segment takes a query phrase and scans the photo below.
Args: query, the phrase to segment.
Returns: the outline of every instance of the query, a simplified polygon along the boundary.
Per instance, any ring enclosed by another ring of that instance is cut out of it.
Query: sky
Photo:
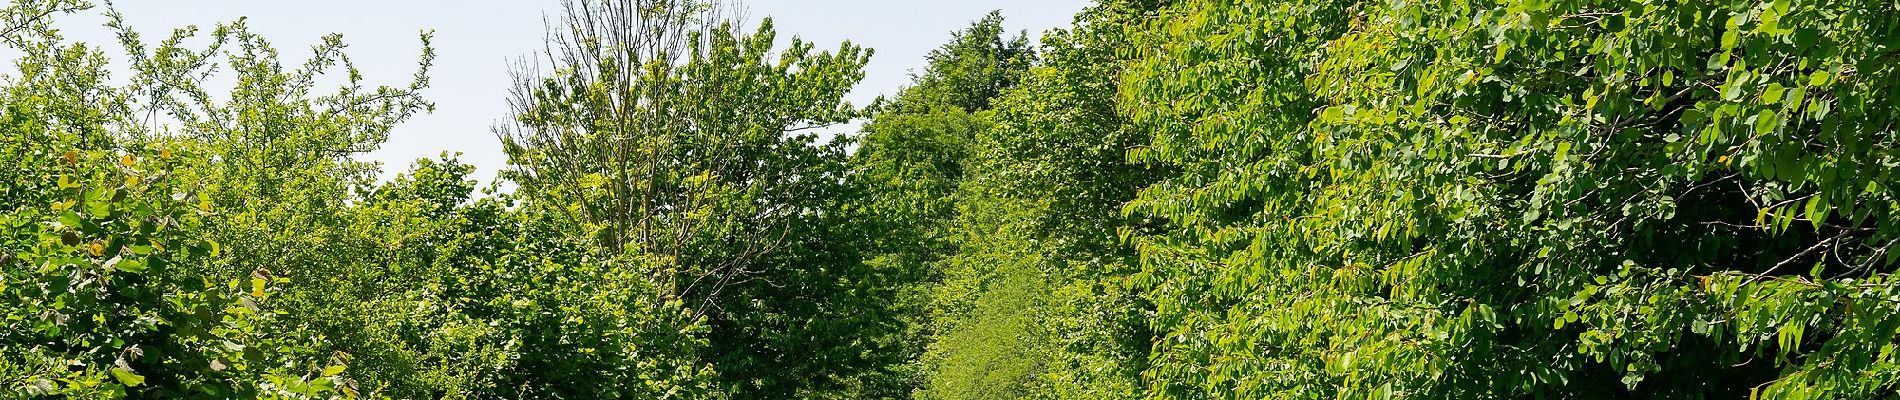
[[[204,29],[244,17],[251,29],[267,38],[285,55],[287,65],[301,62],[322,35],[338,32],[349,45],[347,52],[370,84],[404,85],[415,69],[420,53],[419,32],[432,29],[438,57],[431,73],[431,87],[423,93],[438,106],[433,114],[419,116],[393,130],[383,148],[362,158],[383,163],[384,180],[405,169],[414,159],[433,157],[445,151],[463,153],[462,160],[480,168],[474,178],[486,183],[506,161],[489,127],[505,116],[511,64],[541,49],[545,28],[544,17],[559,17],[560,0],[331,0],[327,1],[253,0],[118,0],[113,3],[131,27],[151,41],[168,36],[172,29],[194,24]],[[877,96],[891,94],[910,82],[911,73],[921,71],[927,53],[949,39],[950,34],[993,10],[1002,10],[1010,31],[1027,31],[1032,39],[1048,28],[1067,27],[1090,0],[751,0],[742,5],[750,21],[772,17],[782,41],[794,35],[829,49],[846,40],[875,49],[864,79],[847,99],[861,106]],[[62,20],[60,27],[70,39],[101,44],[113,43],[96,11]]]

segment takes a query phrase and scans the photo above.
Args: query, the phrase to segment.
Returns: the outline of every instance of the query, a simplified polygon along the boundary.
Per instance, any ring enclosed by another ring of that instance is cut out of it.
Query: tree
[[[1401,397],[1428,398],[1608,397],[1731,398],[1855,398],[1887,396],[1897,384],[1886,348],[1893,345],[1891,262],[1886,245],[1893,238],[1886,174],[1870,168],[1895,137],[1894,42],[1882,33],[1899,29],[1886,3],[1454,2],[1408,4],[1331,1],[1187,2],[1171,6],[1156,19],[1122,85],[1125,110],[1154,140],[1131,158],[1181,172],[1146,189],[1127,211],[1161,225],[1137,237],[1157,340],[1146,377],[1153,398]]]
[[[887,396],[906,396],[926,382],[935,366],[929,359],[917,360],[944,325],[959,318],[950,315],[965,304],[959,301],[945,302],[941,296],[955,292],[935,288],[944,277],[945,260],[958,252],[953,241],[959,201],[958,188],[967,173],[965,165],[972,150],[971,139],[992,126],[984,115],[994,96],[1015,84],[1035,57],[1024,36],[1006,37],[1000,13],[993,13],[952,34],[951,41],[930,52],[927,69],[891,101],[882,104],[854,141],[859,145],[852,157],[852,180],[865,194],[852,208],[869,246],[864,262],[884,276],[898,277],[889,284],[898,286],[895,301],[904,314],[905,338],[886,349],[915,364],[904,371],[904,393]]]
[[[1135,269],[1134,249],[1121,241],[1116,231],[1132,223],[1120,213],[1120,207],[1162,172],[1127,162],[1124,150],[1146,142],[1145,134],[1127,126],[1114,100],[1127,39],[1121,27],[1146,13],[1142,5],[1102,3],[1080,14],[1073,29],[1046,31],[1037,63],[1019,74],[1015,84],[990,101],[994,108],[982,115],[993,124],[971,137],[956,198],[958,213],[951,226],[957,251],[945,264],[946,281],[938,300],[956,313],[946,313],[928,359],[934,372],[924,398],[1134,398],[1141,393],[1140,375],[1149,343],[1145,317],[1149,311],[1126,280]]]
[[[107,86],[105,54],[83,44],[66,44],[46,19],[87,8],[79,2],[19,2],[6,9],[6,42],[22,52],[19,77],[7,81],[5,154],[25,168],[10,181],[3,207],[8,210],[0,292],[7,323],[0,329],[0,384],[6,396],[303,398],[355,395],[348,354],[333,352],[334,343],[286,313],[299,308],[283,269],[234,261],[257,255],[216,233],[233,226],[219,188],[243,186],[213,177],[207,161],[229,154],[230,143],[213,137],[223,132],[282,133],[285,115],[307,116],[315,104],[347,105],[312,130],[374,134],[376,121],[401,120],[412,97],[391,90],[374,100],[349,88],[318,101],[305,96],[310,85],[275,67],[277,55],[239,23],[218,28],[208,51],[187,51],[178,44],[194,30],[185,29],[150,53],[114,15],[109,26],[117,30],[136,70],[126,87]],[[241,48],[227,53],[241,79],[227,105],[210,104],[195,80],[177,78],[202,76],[217,49],[230,42]],[[156,130],[160,111],[183,127],[178,131]],[[321,50],[313,64],[332,61]],[[174,92],[199,102],[180,103]]]
[[[562,30],[550,33],[549,76],[528,69],[520,70],[510,123],[497,128],[513,166],[508,177],[544,199],[568,205],[577,220],[588,224],[607,251],[648,257],[662,267],[648,272],[665,287],[668,301],[680,301],[702,317],[725,287],[761,273],[754,261],[784,245],[791,221],[815,212],[812,187],[838,178],[822,175],[822,164],[837,156],[838,147],[818,145],[809,130],[845,121],[857,113],[840,98],[860,79],[870,52],[846,43],[836,52],[813,53],[813,45],[794,39],[787,50],[774,54],[771,49],[776,36],[769,19],[751,34],[720,18],[720,4],[686,0],[566,1]]]
[[[510,123],[497,129],[510,157],[509,179],[519,183],[527,200],[567,214],[607,253],[623,259],[658,287],[653,304],[687,310],[690,322],[708,327],[702,359],[719,370],[722,389],[736,397],[822,396],[847,386],[877,385],[863,381],[890,363],[870,344],[890,326],[895,313],[879,310],[889,303],[876,300],[885,278],[860,264],[858,238],[842,211],[855,191],[845,184],[845,141],[821,143],[814,131],[861,115],[841,97],[860,79],[871,52],[848,43],[826,53],[795,37],[784,50],[774,51],[776,34],[768,18],[750,32],[724,18],[725,5],[714,2],[662,0],[567,1],[559,30],[549,35],[548,74],[521,69]]]

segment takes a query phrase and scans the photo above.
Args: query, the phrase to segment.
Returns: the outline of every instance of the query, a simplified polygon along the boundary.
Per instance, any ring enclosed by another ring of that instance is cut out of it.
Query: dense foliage
[[[814,132],[861,114],[841,97],[861,79],[871,51],[846,43],[834,51],[814,51],[815,46],[794,37],[782,50],[774,50],[777,37],[770,18],[749,31],[721,18],[725,5],[699,1],[667,0],[601,1],[566,2],[563,23],[550,37],[549,66],[519,71],[513,119],[499,131],[512,161],[507,177],[522,185],[521,196],[560,212],[582,236],[593,238],[603,253],[636,262],[628,273],[641,275],[657,289],[650,303],[686,314],[686,322],[707,330],[708,346],[689,350],[718,372],[722,392],[740,398],[808,397],[835,391],[890,391],[886,367],[902,364],[883,351],[903,329],[891,309],[894,284],[859,260],[864,227],[851,225],[846,209],[859,194],[845,184],[847,152],[842,141],[823,143]]]
[[[1900,25],[1892,2],[1653,2],[1545,1],[1377,3],[1347,1],[1209,2],[1180,3],[1157,16],[1123,84],[1124,107],[1153,143],[1130,154],[1132,160],[1177,168],[1180,172],[1146,189],[1127,211],[1165,223],[1160,232],[1133,234],[1143,257],[1142,283],[1156,308],[1148,395],[1156,397],[1667,397],[1872,398],[1895,393],[1895,336],[1891,244],[1896,236],[1890,177]]]
[[[243,20],[148,41],[115,14],[75,0],[17,0],[0,11],[14,68],[0,80],[0,221],[0,398],[923,398],[927,399],[1584,398],[1890,398],[1900,391],[1900,291],[1893,278],[1899,240],[1900,9],[1894,2],[1543,0],[1372,2],[1349,0],[1101,0],[1033,43],[993,13],[950,35],[904,90],[860,109],[842,100],[862,77],[872,51],[847,43],[827,52],[797,38],[781,44],[769,18],[750,27],[726,16],[736,5],[696,0],[569,0],[552,23],[543,64],[520,65],[507,118],[495,129],[510,158],[498,181],[484,188],[457,154],[417,161],[387,181],[357,155],[376,149],[399,123],[427,111],[432,34],[422,33],[418,71],[403,85],[367,86],[333,34],[291,66]],[[80,12],[104,12],[117,43],[101,46],[65,41],[51,21]],[[858,120],[860,133],[820,135]]]

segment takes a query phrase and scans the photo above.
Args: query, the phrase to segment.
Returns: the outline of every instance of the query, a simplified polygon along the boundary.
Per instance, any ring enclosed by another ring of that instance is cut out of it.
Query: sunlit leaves
[[[1892,44],[1866,35],[1897,29],[1890,4],[1864,2],[1620,3],[1561,1],[1381,3],[1244,1],[1179,3],[1154,21],[1143,55],[1122,85],[1122,99],[1133,119],[1155,134],[1153,145],[1130,154],[1132,159],[1181,169],[1184,175],[1157,183],[1129,207],[1130,214],[1168,221],[1168,232],[1136,236],[1157,310],[1157,364],[1146,376],[1156,397],[1334,397],[1393,392],[1428,398],[1748,395],[1741,385],[1778,398],[1873,396],[1892,382],[1878,373],[1862,379],[1810,378],[1890,369],[1891,356],[1864,348],[1891,346],[1891,336],[1833,335],[1849,314],[1804,291],[1887,292],[1893,235],[1886,173],[1869,173],[1894,139]],[[1730,316],[1750,304],[1803,311],[1799,316],[1743,323]],[[1696,280],[1749,293],[1746,303],[1730,304],[1689,290]],[[1496,324],[1444,322],[1487,308],[1505,315]],[[1243,344],[1199,337],[1249,331],[1259,341]],[[1321,277],[1358,275],[1369,266],[1383,278],[1372,284]],[[1756,323],[1775,326],[1738,337],[1725,334]],[[1275,39],[1258,46],[1231,46],[1249,36]],[[1390,356],[1379,362],[1361,362],[1370,353]]]
[[[949,251],[929,247],[936,238],[927,236],[913,252],[946,257],[935,265],[945,280],[934,291],[930,348],[919,361],[927,373],[918,397],[936,399],[1030,398],[1075,399],[1129,398],[1141,395],[1140,370],[1147,357],[1146,310],[1126,280],[1134,268],[1133,249],[1121,242],[1116,231],[1127,222],[1118,209],[1156,174],[1126,161],[1125,149],[1143,140],[1140,132],[1126,129],[1113,100],[1122,59],[1118,53],[1128,38],[1117,27],[1145,12],[1143,5],[1103,4],[1084,12],[1085,21],[1073,29],[1048,32],[1035,65],[1019,70],[988,71],[990,60],[1023,51],[1007,45],[981,51],[961,47],[977,44],[1003,44],[990,18],[981,21],[946,46],[962,56],[937,59],[921,83],[897,102],[913,105],[884,115],[871,127],[861,154],[869,176],[908,175],[918,178],[882,189],[896,200],[939,207],[890,213],[932,235],[948,234]],[[995,98],[982,101],[995,107],[971,116],[958,109],[918,112],[943,80],[987,75],[1011,77],[1012,83]]]

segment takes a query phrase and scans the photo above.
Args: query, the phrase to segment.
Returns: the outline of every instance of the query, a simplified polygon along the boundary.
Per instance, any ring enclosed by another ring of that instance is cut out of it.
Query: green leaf
[[[1805,214],[1817,230],[1822,226],[1831,209],[1828,205],[1826,200],[1826,196],[1817,194],[1808,201],[1805,207]]]
[[[141,260],[124,260],[115,265],[116,270],[137,274],[145,272],[147,268],[147,266],[145,262]]]
[[[63,226],[74,229],[79,229],[83,226],[84,220],[76,213],[70,210],[62,212],[58,218],[58,222]]]
[[[1777,115],[1774,111],[1763,109],[1756,117],[1754,127],[1757,135],[1766,135],[1773,134],[1779,125],[1779,120]]]
[[[1782,98],[1785,88],[1778,83],[1770,83],[1765,88],[1761,96],[1762,103],[1771,105],[1779,102]]]
[[[122,368],[115,368],[110,371],[112,376],[119,382],[124,385],[130,387],[136,387],[144,384],[146,378],[128,369]]]
[[[84,198],[84,207],[88,216],[95,219],[104,218],[111,216],[113,203],[108,192],[101,190],[95,190],[87,194]]]

